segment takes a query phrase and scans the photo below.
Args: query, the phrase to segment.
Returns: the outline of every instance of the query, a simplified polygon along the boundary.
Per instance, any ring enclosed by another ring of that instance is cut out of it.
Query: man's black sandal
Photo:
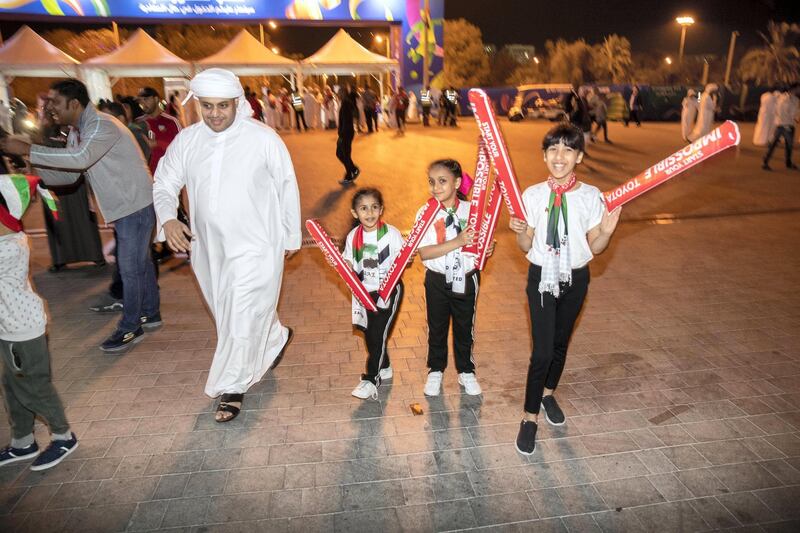
[[[275,359],[269,369],[269,370],[273,370],[281,363],[284,356],[286,350],[293,338],[293,328],[287,327],[288,331],[288,335],[287,340],[284,345],[281,351]]]
[[[228,393],[220,395],[220,401],[216,413],[231,413],[232,416],[220,419],[214,419],[219,423],[227,422],[236,418],[241,411],[240,407],[230,405],[230,402],[237,402],[241,404],[243,403],[243,393]]]

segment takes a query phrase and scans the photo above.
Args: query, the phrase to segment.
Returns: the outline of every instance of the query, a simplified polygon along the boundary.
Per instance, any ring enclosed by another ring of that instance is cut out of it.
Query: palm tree
[[[607,79],[613,83],[620,83],[628,80],[632,65],[631,48],[630,42],[627,38],[614,34],[606,37],[602,44],[596,46],[595,50],[596,76],[602,79]]]
[[[768,35],[758,32],[764,43],[763,47],[750,49],[740,61],[739,72],[743,81],[753,81],[758,85],[764,84],[773,85],[780,83],[790,83],[800,79],[800,50],[794,45],[789,35],[800,35],[800,25],[785,22],[777,23],[770,21],[768,25]]]

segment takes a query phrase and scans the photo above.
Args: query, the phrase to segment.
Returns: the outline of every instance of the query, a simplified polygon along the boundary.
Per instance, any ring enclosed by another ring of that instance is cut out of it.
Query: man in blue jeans
[[[38,145],[30,145],[15,139],[0,140],[0,147],[9,154],[30,155],[31,164],[46,184],[63,185],[75,182],[82,173],[86,175],[106,221],[114,223],[117,235],[118,266],[123,283],[123,315],[115,331],[100,346],[101,350],[112,353],[125,351],[129,346],[142,340],[145,329],[155,329],[162,325],[159,296],[154,267],[150,257],[150,245],[155,224],[152,191],[152,179],[144,157],[135,138],[125,125],[109,115],[98,112],[90,101],[85,85],[78,80],[68,79],[52,84],[48,97],[48,106],[58,122],[72,127],[66,148],[55,148]]]

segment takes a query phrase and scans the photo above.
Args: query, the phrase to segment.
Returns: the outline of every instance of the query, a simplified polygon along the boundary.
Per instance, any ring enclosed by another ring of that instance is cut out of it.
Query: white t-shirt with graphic
[[[455,238],[457,234],[454,226],[446,227],[445,223],[448,215],[445,209],[440,209],[435,216],[434,221],[421,239],[418,247],[441,244]],[[446,274],[447,254],[433,259],[423,260],[423,264],[426,269],[442,274]],[[455,213],[459,220],[459,226],[463,232],[466,228],[469,216],[470,204],[468,201],[459,200]],[[465,254],[461,256],[464,263],[464,272],[469,272],[475,268],[475,257],[469,254]],[[417,212],[415,220],[419,219],[424,207]],[[454,250],[448,253],[452,254],[457,251]]]
[[[363,274],[363,285],[368,292],[378,291],[381,281],[386,275],[404,242],[401,233],[392,225],[386,223],[387,232],[383,240],[389,246],[388,256],[381,261],[380,255],[383,250],[379,250],[379,245],[377,237],[379,231],[363,232],[363,254],[362,258]],[[344,259],[355,265],[353,254],[353,240],[358,227],[356,227],[347,234],[343,255]]]

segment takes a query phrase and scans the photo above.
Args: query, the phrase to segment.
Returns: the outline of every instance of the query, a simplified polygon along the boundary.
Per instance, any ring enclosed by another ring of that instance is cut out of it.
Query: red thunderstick
[[[488,185],[490,177],[490,162],[485,144],[481,137],[478,142],[478,153],[475,173],[470,200],[470,208],[467,227],[475,231],[475,238],[472,244],[463,247],[462,252],[475,255],[479,254],[478,239],[478,233],[483,217]]]
[[[609,212],[690,168],[705,161],[730,147],[739,145],[741,138],[737,124],[731,121],[727,121],[706,135],[645,170],[645,171],[621,185],[603,194],[606,205]]]
[[[358,277],[349,265],[345,261],[338,249],[333,243],[328,235],[316,219],[311,219],[306,221],[306,227],[314,240],[325,256],[327,261],[331,264],[366,309],[373,312],[377,312],[377,308],[369,293],[365,288]]]
[[[418,246],[420,241],[432,223],[438,211],[442,208],[442,204],[434,198],[430,198],[424,206],[419,218],[415,223],[408,237],[404,242],[398,255],[392,264],[386,276],[381,283],[379,290],[379,295],[383,301],[388,302],[391,294],[400,279],[403,272]]]
[[[511,216],[522,219],[526,219],[524,206],[522,202],[521,194],[509,154],[493,112],[491,103],[485,92],[480,89],[470,89],[468,95],[475,118],[489,154],[492,160],[503,197]]]

